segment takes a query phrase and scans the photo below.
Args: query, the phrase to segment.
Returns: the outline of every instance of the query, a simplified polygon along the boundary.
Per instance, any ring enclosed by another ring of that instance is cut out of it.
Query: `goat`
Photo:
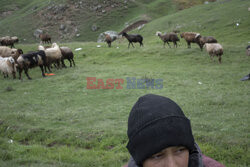
[[[134,48],[133,41],[134,43],[139,42],[141,47],[142,46],[143,46],[142,40],[143,42],[143,37],[141,35],[137,34],[127,34],[125,31],[124,33],[123,31],[122,36],[125,36],[129,42],[128,47],[129,49],[131,43]]]

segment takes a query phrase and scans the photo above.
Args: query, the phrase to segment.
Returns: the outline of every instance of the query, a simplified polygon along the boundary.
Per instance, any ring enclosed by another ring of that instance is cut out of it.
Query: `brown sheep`
[[[187,43],[189,49],[190,47],[191,49],[191,43],[195,43],[199,45],[200,48],[202,48],[199,42],[196,38],[196,36],[200,33],[190,32],[184,32],[180,34],[180,37],[185,39]]]
[[[61,52],[62,56],[61,60],[62,66],[66,68],[66,66],[64,62],[64,59],[67,59],[70,63],[70,67],[72,67],[72,61],[74,66],[75,66],[74,57],[74,55],[71,49],[67,47],[60,47]]]
[[[16,63],[18,58],[22,53],[23,55],[23,53],[22,49],[16,49],[12,48],[12,49],[8,47],[4,46],[0,46],[0,56],[3,57],[10,57],[14,58],[14,59]]]
[[[172,33],[162,35],[162,33],[158,31],[156,33],[157,37],[158,35],[159,37],[164,43],[164,47],[165,47],[165,43],[167,43],[170,48],[171,48],[171,47],[168,42],[173,42],[175,47],[177,48],[177,42],[180,41],[177,35],[177,34],[172,32]]]
[[[18,38],[17,37],[13,37],[5,36],[7,37],[2,37],[0,43],[1,41],[1,45],[4,46],[10,46],[12,49],[14,47],[14,43],[18,42]]]
[[[51,38],[47,33],[45,34],[39,34],[39,37],[42,43],[47,43],[45,42],[50,43],[51,43]]]
[[[110,36],[110,35],[104,33],[105,37],[105,42],[109,45],[107,46],[111,47],[111,43],[113,42],[111,37]]]
[[[206,44],[204,43],[217,43],[217,40],[213,37],[211,36],[203,37],[199,34],[197,34],[196,38],[198,41],[200,45],[198,46],[202,47],[200,49],[202,50],[204,45]]]

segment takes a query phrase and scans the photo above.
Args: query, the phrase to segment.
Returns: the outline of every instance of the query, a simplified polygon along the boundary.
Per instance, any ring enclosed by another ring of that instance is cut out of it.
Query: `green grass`
[[[112,49],[103,43],[101,48],[96,47],[97,43],[91,42],[86,43],[78,42],[60,44],[60,46],[68,46],[73,49],[81,47],[81,51],[74,51],[76,67],[52,71],[57,75],[42,78],[40,68],[31,69],[29,73],[33,80],[29,81],[23,73],[23,81],[0,77],[0,166],[79,166],[94,167],[121,166],[129,160],[129,154],[126,149],[127,140],[127,121],[129,113],[133,105],[140,96],[150,93],[166,96],[177,102],[191,121],[194,135],[204,154],[219,161],[228,167],[249,167],[250,152],[249,147],[250,142],[249,137],[249,110],[250,86],[248,81],[243,82],[239,79],[248,74],[250,59],[245,54],[245,49],[247,42],[249,20],[242,22],[237,30],[232,27],[224,28],[224,22],[230,22],[225,13],[230,14],[229,10],[237,10],[236,14],[243,20],[247,15],[243,8],[250,5],[248,1],[231,1],[221,6],[217,4],[211,5],[203,5],[188,9],[175,14],[158,19],[150,23],[140,32],[144,37],[144,47],[140,49],[137,43],[134,48],[127,49],[127,40],[112,42]],[[157,30],[164,31],[169,22],[172,18],[179,19],[179,24],[185,24],[184,30],[196,30],[204,34],[214,35],[224,47],[224,54],[222,58],[222,64],[219,64],[217,58],[212,62],[205,51],[201,52],[197,45],[192,45],[191,49],[186,49],[186,44],[181,38],[181,44],[179,48],[163,48],[160,39],[154,35]],[[120,78],[125,80],[124,89],[100,90],[86,89],[87,84],[86,77],[96,77],[97,79]],[[163,89],[127,89],[126,77],[163,79]],[[207,8],[211,8],[207,15],[203,15],[202,25],[213,25],[208,19],[218,8],[222,8],[219,21],[213,26],[218,27],[213,32],[211,28],[203,29],[195,29],[196,25],[191,24],[191,20],[199,20],[199,16],[193,16],[197,12],[201,12]],[[26,52],[37,49],[37,44],[20,45],[20,44],[16,46],[22,48]],[[6,87],[12,87],[13,91],[8,91]],[[237,35],[232,33],[236,31]]]

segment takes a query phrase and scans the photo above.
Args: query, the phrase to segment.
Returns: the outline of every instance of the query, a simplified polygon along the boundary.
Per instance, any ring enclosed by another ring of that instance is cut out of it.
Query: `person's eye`
[[[161,153],[157,154],[156,154],[151,157],[151,159],[159,159],[164,156],[163,155],[162,153]]]
[[[176,153],[181,153],[185,151],[186,150],[188,149],[184,147],[179,147],[178,149],[177,147]]]

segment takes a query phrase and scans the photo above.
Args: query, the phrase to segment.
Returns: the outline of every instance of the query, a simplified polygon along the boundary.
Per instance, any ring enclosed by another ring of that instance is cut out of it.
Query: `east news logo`
[[[88,77],[86,78],[87,82],[87,89],[124,89],[124,79],[114,79],[110,78],[106,79],[106,82],[104,82],[104,79],[96,79],[96,77]],[[127,77],[126,80],[126,89],[162,89],[163,87],[163,79],[136,79],[136,77]]]

